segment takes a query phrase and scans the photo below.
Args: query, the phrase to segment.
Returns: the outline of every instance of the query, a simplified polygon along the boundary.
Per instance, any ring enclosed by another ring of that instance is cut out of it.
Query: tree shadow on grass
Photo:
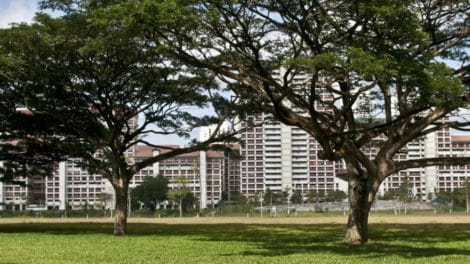
[[[372,240],[367,244],[355,246],[343,243],[342,239],[345,231],[343,225],[331,224],[324,224],[320,225],[278,225],[274,230],[270,224],[266,226],[260,225],[239,226],[235,232],[226,229],[224,233],[207,233],[204,239],[214,241],[228,241],[255,242],[261,250],[245,251],[243,255],[254,255],[270,257],[276,256],[307,253],[311,254],[320,253],[331,253],[339,255],[381,259],[395,255],[405,258],[417,258],[447,255],[470,256],[470,224],[436,224],[414,225],[400,225],[380,224],[370,225]],[[464,246],[452,246],[451,243],[460,243]],[[449,243],[448,246],[437,245],[436,243]]]
[[[470,256],[470,224],[370,224],[370,242],[364,245],[354,246],[341,242],[345,231],[343,224],[316,224],[312,225],[290,224],[152,224],[129,224],[129,236],[152,236],[164,239],[171,237],[184,236],[191,240],[202,243],[207,241],[214,242],[250,243],[254,244],[253,250],[249,250],[237,253],[243,255],[264,257],[297,254],[325,254],[329,253],[344,256],[352,256],[370,259],[379,259],[396,255],[405,258],[417,258],[447,255],[462,256]],[[43,233],[59,235],[90,234],[103,234],[112,236],[112,224],[84,223],[80,224],[72,223],[54,224],[34,223],[25,223],[23,224],[0,224],[0,233]]]
[[[67,235],[90,234],[112,234],[113,230],[112,224],[85,223],[9,223],[7,224],[0,224],[0,233],[42,233],[46,234]]]

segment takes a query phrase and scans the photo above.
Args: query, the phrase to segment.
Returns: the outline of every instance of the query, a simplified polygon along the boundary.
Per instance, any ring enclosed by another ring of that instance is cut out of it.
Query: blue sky
[[[6,27],[9,23],[14,22],[30,22],[34,16],[34,15],[37,10],[37,0],[0,0],[0,27]]]

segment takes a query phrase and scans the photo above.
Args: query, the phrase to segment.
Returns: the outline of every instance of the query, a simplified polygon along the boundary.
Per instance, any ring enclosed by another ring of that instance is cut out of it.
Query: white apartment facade
[[[470,179],[470,163],[465,165],[459,165],[447,166],[441,165],[436,167],[437,175],[435,186],[436,191],[452,191],[456,189],[464,187],[465,181]],[[470,135],[452,135],[449,140],[446,132],[441,132],[438,140],[439,156],[446,156],[450,157],[454,156],[459,157],[470,157]]]
[[[325,193],[336,190],[347,192],[348,186],[346,181],[342,180],[343,162],[335,162],[318,159],[317,154],[321,147],[318,142],[304,131],[298,128],[285,125],[276,121],[271,121],[261,124],[268,115],[260,114],[256,116],[248,117],[241,125],[255,124],[255,126],[239,136],[241,140],[240,154],[244,157],[240,162],[240,194],[250,196],[268,189],[272,191],[299,191],[304,194],[311,190]],[[379,189],[378,194],[382,195],[389,190],[396,189],[402,184],[406,177],[411,185],[411,190],[414,196],[423,200],[429,200],[435,197],[435,193],[441,191],[451,191],[457,188],[462,188],[465,180],[470,179],[470,164],[466,165],[444,166],[435,166],[403,170],[386,178]],[[470,156],[470,135],[453,135],[449,129],[443,129],[418,140],[409,143],[394,159],[401,160],[448,156]],[[377,148],[363,149],[371,158],[377,154]]]
[[[319,160],[316,155],[321,148],[318,142],[301,129],[283,124],[276,121],[270,121],[264,124],[248,130],[240,136],[243,143],[240,148],[240,154],[244,157],[240,162],[240,193],[249,196],[259,192],[263,192],[269,189],[273,191],[299,191],[304,194],[311,190],[324,193],[335,190],[347,190],[347,182],[335,176],[336,162]],[[241,126],[251,123],[260,124],[264,121],[265,115],[261,114],[250,118],[245,122],[241,122]]]

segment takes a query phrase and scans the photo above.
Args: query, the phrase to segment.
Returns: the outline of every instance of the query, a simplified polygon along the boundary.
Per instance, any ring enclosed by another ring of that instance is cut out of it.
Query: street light
[[[259,200],[260,204],[260,216],[263,217],[263,204],[264,198],[261,196]]]
[[[470,201],[469,192],[470,182],[467,178],[464,183],[465,188],[466,204],[466,213],[469,214],[470,210]]]
[[[290,196],[288,196],[287,199],[287,214],[290,215],[290,206],[289,208],[290,202]]]
[[[131,215],[131,193],[132,189],[130,188],[129,187],[128,194],[128,217],[132,216]]]

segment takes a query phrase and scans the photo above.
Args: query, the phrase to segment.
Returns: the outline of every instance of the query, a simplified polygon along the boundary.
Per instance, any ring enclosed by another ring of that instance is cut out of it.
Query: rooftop
[[[166,153],[170,151],[172,149],[177,149],[181,148],[177,145],[165,145],[161,147],[163,148],[157,148],[145,145],[138,145],[136,149],[135,157],[138,158],[148,158],[153,156],[153,151],[158,149],[159,153]],[[224,157],[224,153],[220,151],[208,150],[205,155],[209,158],[213,158]],[[199,151],[194,151],[196,152],[192,152],[179,155],[175,157],[184,157],[195,158],[199,157]],[[234,145],[233,147],[235,150],[240,148],[239,147],[238,145]]]
[[[451,141],[454,142],[469,142],[470,144],[470,135],[452,135],[451,137]]]

